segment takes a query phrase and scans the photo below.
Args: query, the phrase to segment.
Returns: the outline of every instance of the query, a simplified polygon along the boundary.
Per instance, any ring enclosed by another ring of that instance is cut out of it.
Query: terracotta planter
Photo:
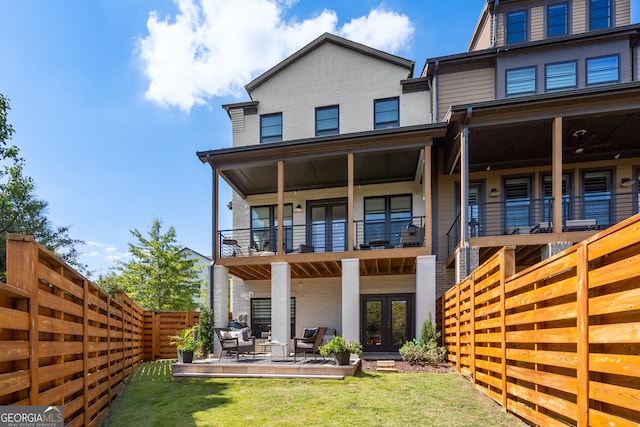
[[[349,365],[350,357],[350,352],[348,351],[344,351],[333,355],[336,359],[338,365]]]

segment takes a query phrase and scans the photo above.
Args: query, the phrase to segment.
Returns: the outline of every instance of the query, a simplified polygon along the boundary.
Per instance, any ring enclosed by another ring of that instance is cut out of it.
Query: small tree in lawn
[[[164,311],[194,311],[197,307],[197,303],[193,299],[199,295],[202,282],[198,277],[198,270],[195,260],[187,257],[185,253],[180,251],[184,248],[176,243],[176,233],[174,228],[170,226],[166,233],[161,233],[161,220],[155,219],[148,232],[146,238],[136,229],[131,230],[131,234],[136,238],[137,242],[129,244],[129,249],[132,259],[119,265],[120,275],[118,280],[123,290],[139,305],[145,310]]]
[[[203,357],[207,357],[211,353],[213,353],[214,339],[214,324],[213,311],[207,307],[201,309],[198,331],[198,338],[201,343],[201,348],[203,353]]]

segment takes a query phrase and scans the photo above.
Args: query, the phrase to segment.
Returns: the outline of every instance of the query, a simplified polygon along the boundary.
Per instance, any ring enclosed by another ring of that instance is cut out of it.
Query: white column
[[[360,288],[359,259],[342,259],[342,329],[341,334],[347,342],[352,341],[360,341]]]
[[[290,306],[291,292],[291,272],[290,265],[285,262],[273,262],[271,265],[271,320],[272,340],[285,343],[284,354],[288,354],[289,345],[291,334],[290,318],[291,318]]]
[[[436,317],[436,257],[433,255],[426,255],[424,256],[417,256],[416,262],[416,338],[420,336],[423,323],[427,320],[430,312],[432,321],[435,327]]]
[[[228,268],[218,265],[214,265],[213,270],[213,301],[214,327],[226,327],[228,323]],[[214,354],[219,355],[220,349],[220,343],[216,338],[214,341]]]

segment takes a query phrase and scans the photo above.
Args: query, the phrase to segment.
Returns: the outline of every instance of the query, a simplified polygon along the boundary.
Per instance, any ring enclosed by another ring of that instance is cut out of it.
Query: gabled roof
[[[408,79],[413,76],[415,62],[410,60],[381,51],[346,39],[329,33],[325,33],[313,41],[255,79],[246,85],[245,89],[250,93],[284,69],[322,45],[326,43],[330,43],[350,49],[362,54],[406,68],[408,72]]]

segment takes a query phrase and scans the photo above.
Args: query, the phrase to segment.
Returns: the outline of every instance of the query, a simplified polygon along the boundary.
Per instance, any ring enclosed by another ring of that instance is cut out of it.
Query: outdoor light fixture
[[[496,197],[500,195],[500,190],[496,189],[497,188],[492,188],[489,193],[489,196],[492,197]]]
[[[636,181],[628,177],[626,177],[621,179],[621,187],[629,187],[633,185]]]
[[[300,204],[299,204],[295,207],[294,211],[297,213],[301,213],[302,212],[302,208]]]

